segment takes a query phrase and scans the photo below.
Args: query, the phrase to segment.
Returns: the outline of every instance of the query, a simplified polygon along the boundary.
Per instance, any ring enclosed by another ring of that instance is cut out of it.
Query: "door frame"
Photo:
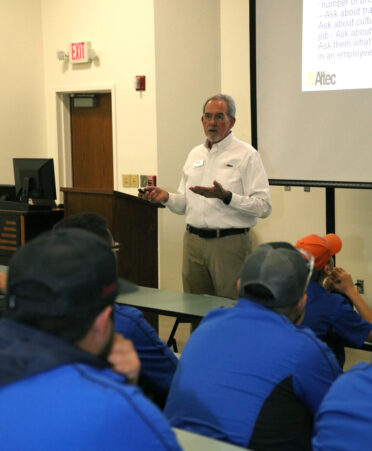
[[[101,85],[81,86],[74,86],[60,87],[55,89],[56,106],[57,126],[58,165],[58,171],[60,187],[72,187],[73,180],[72,175],[73,174],[72,165],[71,130],[70,94],[81,93],[111,93],[112,123],[113,171],[113,178],[114,190],[118,190],[118,184],[119,178],[117,173],[118,167],[117,140],[116,94],[116,89],[115,84],[99,84]]]

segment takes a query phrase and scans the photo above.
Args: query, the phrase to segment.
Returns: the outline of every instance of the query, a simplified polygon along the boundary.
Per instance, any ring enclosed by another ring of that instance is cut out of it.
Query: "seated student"
[[[7,318],[0,320],[0,449],[62,450],[81,449],[140,450],[144,449],[169,450],[179,449],[173,433],[161,412],[144,397],[138,388],[123,383],[137,378],[139,362],[131,342],[114,333],[112,311],[118,288],[115,257],[111,249],[103,240],[86,231],[69,229],[48,232],[30,241],[14,255],[10,263],[7,295],[8,305]],[[133,291],[133,286],[123,281],[120,288],[127,292]]]
[[[165,413],[172,426],[253,449],[278,450],[310,450],[313,417],[330,386],[340,373],[340,369],[332,352],[308,329],[301,329],[294,326],[302,320],[306,302],[306,286],[312,272],[302,254],[288,243],[268,243],[260,246],[246,258],[240,278],[239,298],[235,307],[212,310],[203,320],[186,344],[173,380],[165,408]]]
[[[318,411],[314,429],[313,448],[315,451],[328,450],[340,451],[361,450],[366,450],[371,449],[372,437],[372,430],[371,426],[372,420],[372,364],[360,363],[342,375],[333,385],[325,397]]]
[[[176,367],[178,363],[178,359],[166,344],[161,340],[156,332],[144,318],[142,312],[135,308],[121,304],[115,302],[114,307],[114,318],[116,331],[132,341],[140,359],[141,363],[141,368],[139,384],[148,396],[162,408],[165,402]],[[54,229],[68,228],[73,227],[87,230],[101,237],[111,246],[115,249],[115,243],[111,233],[107,226],[107,222],[104,217],[95,213],[87,212],[83,212],[61,219],[54,227]]]
[[[315,259],[315,269],[313,279],[309,284],[307,293],[308,297],[305,315],[302,325],[311,328],[318,337],[327,343],[335,353],[342,369],[345,361],[344,346],[362,347],[364,341],[372,339],[372,324],[364,320],[353,308],[349,301],[355,302],[360,306],[365,303],[355,288],[350,290],[350,279],[345,278],[344,272],[334,268],[333,256],[341,250],[342,242],[336,234],[329,234],[322,237],[312,234],[297,241],[294,247],[304,249],[313,255]],[[329,277],[334,286],[340,293],[330,293],[323,286]],[[348,294],[347,299],[343,294]]]

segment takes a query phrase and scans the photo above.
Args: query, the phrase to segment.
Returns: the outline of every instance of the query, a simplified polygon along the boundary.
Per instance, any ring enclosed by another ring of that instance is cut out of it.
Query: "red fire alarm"
[[[146,81],[146,77],[143,75],[137,75],[135,78],[135,87],[136,91],[144,91],[145,89]]]

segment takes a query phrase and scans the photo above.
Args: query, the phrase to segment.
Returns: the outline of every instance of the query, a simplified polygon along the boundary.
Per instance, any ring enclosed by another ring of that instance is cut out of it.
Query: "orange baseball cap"
[[[341,250],[342,246],[342,242],[338,235],[331,233],[321,237],[315,234],[311,234],[303,238],[299,239],[295,245],[296,248],[301,248],[307,251],[313,255],[315,260],[315,266],[317,270],[321,270],[327,263],[330,257],[336,254]]]

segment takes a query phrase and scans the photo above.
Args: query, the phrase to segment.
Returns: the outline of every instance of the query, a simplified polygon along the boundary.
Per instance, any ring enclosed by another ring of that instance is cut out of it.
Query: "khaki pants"
[[[206,294],[237,299],[238,295],[236,284],[241,272],[242,266],[246,256],[251,252],[251,244],[249,232],[236,235],[232,235],[221,238],[213,238],[209,239],[203,238],[185,231],[183,246],[183,262],[182,275],[184,292],[199,294]]]

